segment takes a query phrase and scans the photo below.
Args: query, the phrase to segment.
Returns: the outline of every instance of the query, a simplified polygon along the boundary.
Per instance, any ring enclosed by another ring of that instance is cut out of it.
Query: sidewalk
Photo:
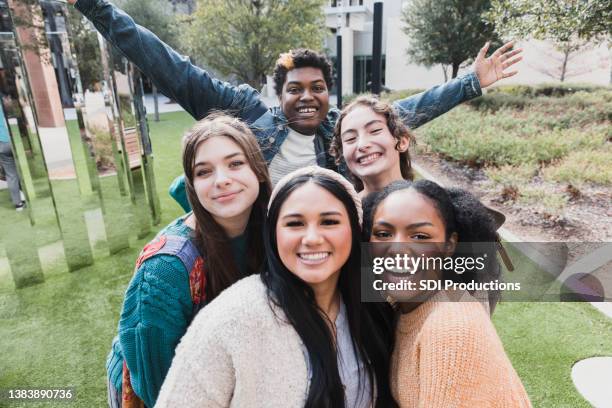
[[[182,107],[176,103],[169,103],[170,99],[160,93],[158,96],[158,107],[159,113],[165,113],[170,112],[183,111]],[[145,94],[145,107],[148,115],[154,115],[154,102],[152,94]],[[268,107],[278,106],[278,99],[275,97],[269,97],[261,96],[261,98]],[[66,108],[64,110],[65,120],[76,120],[75,108]],[[330,95],[330,105],[333,106],[336,104],[336,95]]]

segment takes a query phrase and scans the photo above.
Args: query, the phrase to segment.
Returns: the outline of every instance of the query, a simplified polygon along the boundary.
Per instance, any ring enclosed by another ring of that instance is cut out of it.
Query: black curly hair
[[[479,243],[479,253],[483,249],[487,254],[487,258],[485,270],[486,274],[473,274],[465,273],[461,275],[455,274],[449,275],[448,278],[457,281],[466,282],[470,281],[487,282],[500,278],[501,269],[496,257],[496,226],[492,217],[485,207],[476,197],[466,190],[455,188],[444,188],[429,180],[420,180],[412,182],[406,180],[394,181],[381,191],[369,194],[363,201],[363,241],[369,241],[371,235],[374,215],[379,205],[388,197],[395,192],[412,188],[432,202],[444,223],[446,240],[450,238],[453,233],[457,234],[459,243]],[[500,297],[499,291],[489,291],[489,299],[490,309],[492,312]]]
[[[273,73],[275,93],[280,97],[288,72],[296,68],[313,67],[321,70],[328,89],[331,89],[333,84],[332,71],[332,66],[328,58],[323,54],[311,49],[299,48],[280,55],[276,62]]]

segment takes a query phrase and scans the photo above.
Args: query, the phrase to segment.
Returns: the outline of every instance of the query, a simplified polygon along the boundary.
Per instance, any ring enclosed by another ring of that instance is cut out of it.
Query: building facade
[[[376,1],[383,2],[382,71],[382,80],[386,87],[393,90],[408,89],[423,89],[444,82],[445,76],[441,66],[425,67],[410,62],[406,52],[409,40],[402,30],[402,10],[412,0],[329,0],[324,7],[326,26],[330,31],[325,42],[325,47],[334,61],[336,57],[336,37],[339,33],[342,37],[342,94],[349,94],[367,92],[371,74],[373,23],[373,8]],[[523,48],[524,61],[519,64],[519,74],[504,81],[505,84],[535,84],[547,82],[558,82],[565,57],[562,52],[555,50],[552,44],[544,41],[531,40],[522,42],[517,45]],[[605,85],[610,84],[611,60],[610,52],[605,45],[586,47],[578,52],[568,56],[565,82]]]

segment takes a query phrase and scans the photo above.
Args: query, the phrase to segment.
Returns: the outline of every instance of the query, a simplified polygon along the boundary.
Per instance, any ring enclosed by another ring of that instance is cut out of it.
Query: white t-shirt
[[[289,128],[289,133],[286,139],[282,144],[279,151],[272,160],[269,166],[269,172],[273,186],[285,175],[300,168],[317,164],[314,143],[314,139],[315,135],[304,135]]]

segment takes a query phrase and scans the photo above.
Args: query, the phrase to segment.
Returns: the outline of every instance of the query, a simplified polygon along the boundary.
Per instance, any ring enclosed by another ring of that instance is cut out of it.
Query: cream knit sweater
[[[267,407],[300,407],[304,405],[308,389],[308,373],[301,339],[292,326],[285,321],[284,313],[276,307],[274,311],[269,305],[265,287],[258,275],[253,275],[238,282],[223,292],[196,316],[177,348],[172,364],[161,389],[155,407],[183,408],[194,407]]]
[[[445,294],[441,292],[411,312],[400,316],[396,332],[396,342],[391,363],[391,388],[394,397],[402,408],[521,408],[532,407],[527,394],[507,355],[485,308],[475,300],[466,302],[440,301]]]

